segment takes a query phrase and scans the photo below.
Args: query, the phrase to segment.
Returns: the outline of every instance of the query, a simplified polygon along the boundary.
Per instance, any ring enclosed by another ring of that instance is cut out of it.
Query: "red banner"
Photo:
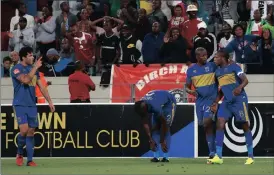
[[[138,100],[142,97],[148,92],[152,90],[168,90],[175,95],[177,102],[183,102],[183,96],[184,92],[183,91],[184,85],[186,81],[186,73],[188,66],[181,64],[169,64],[171,65],[166,65],[162,67],[159,65],[150,65],[148,68],[144,65],[139,65],[135,68],[131,65],[119,65],[121,67],[113,66],[113,70],[112,77],[113,75],[112,88],[112,103],[118,103],[129,102],[131,99],[131,89],[132,91],[131,85],[134,85],[135,93],[136,100]]]

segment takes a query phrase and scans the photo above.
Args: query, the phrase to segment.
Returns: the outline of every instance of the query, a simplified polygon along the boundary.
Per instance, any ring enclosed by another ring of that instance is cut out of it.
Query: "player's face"
[[[201,64],[203,65],[206,64],[208,56],[206,51],[202,51],[204,52],[200,52],[196,57],[197,61]]]
[[[221,65],[222,61],[222,58],[220,54],[218,53],[217,53],[214,58],[214,61],[217,66]]]
[[[28,53],[26,57],[23,58],[23,60],[26,64],[31,65],[33,64],[34,60],[34,58],[33,53]]]

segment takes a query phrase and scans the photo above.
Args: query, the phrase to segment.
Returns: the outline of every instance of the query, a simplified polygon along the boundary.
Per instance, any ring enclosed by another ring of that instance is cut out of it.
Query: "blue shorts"
[[[175,114],[176,110],[176,103],[171,103],[169,104],[168,104],[164,106],[163,105],[162,112],[165,119],[166,119],[167,125],[171,126],[174,119]],[[160,114],[153,113],[152,116],[152,127],[155,127],[156,125],[160,125],[160,116],[161,118]]]
[[[224,118],[227,120],[233,116],[234,116],[236,121],[239,122],[245,122],[249,121],[248,110],[248,102],[247,98],[239,98],[234,102],[225,102],[225,101],[221,103],[218,110],[218,115],[217,113],[218,118]]]
[[[211,111],[210,106],[214,103],[212,102],[203,102],[201,103],[196,103],[196,114],[198,119],[198,123],[199,125],[203,125],[203,120],[207,118],[212,118],[210,119],[214,120],[214,113]]]
[[[38,120],[37,111],[37,107],[31,107],[17,106],[13,106],[14,112],[17,119],[18,125],[24,124],[28,123],[28,125],[30,128],[34,128],[38,127]]]

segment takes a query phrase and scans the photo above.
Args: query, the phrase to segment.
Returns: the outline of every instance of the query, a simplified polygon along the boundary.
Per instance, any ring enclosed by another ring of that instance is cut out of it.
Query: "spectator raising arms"
[[[165,34],[162,32],[160,32],[160,23],[158,22],[154,22],[152,26],[152,32],[147,34],[143,42],[142,53],[144,61],[144,62],[146,65],[151,64],[161,63],[162,61],[159,54],[160,53],[160,49],[163,44],[163,42]]]
[[[38,45],[40,52],[41,55],[45,56],[47,51],[51,48],[56,48],[56,43],[55,41],[56,37],[55,32],[56,26],[56,22],[55,24],[56,19],[53,17],[52,16],[52,9],[49,7],[46,6],[42,8],[42,18],[37,18],[36,21],[36,27],[35,25],[34,30],[36,33],[36,41]]]
[[[175,27],[170,30],[169,36],[164,38],[164,43],[160,51],[160,54],[163,60],[163,63],[185,63],[189,62],[189,60],[187,56],[187,43],[185,39],[180,35],[180,29]]]
[[[34,17],[30,15],[26,14],[27,8],[25,4],[24,3],[20,3],[19,6],[19,10],[18,8],[19,14],[16,10],[16,16],[12,17],[10,24],[10,30],[11,32],[20,28],[17,27],[21,27],[19,25],[19,20],[21,17],[25,17],[27,21],[26,28],[33,28],[34,26]]]
[[[33,47],[35,38],[34,39],[34,35],[33,28],[26,28],[27,24],[27,19],[24,17],[20,17],[19,22],[19,26],[20,28],[16,30],[11,33],[8,34],[9,38],[10,38],[9,43],[9,45],[14,51],[19,52],[21,48],[26,47],[26,46]]]

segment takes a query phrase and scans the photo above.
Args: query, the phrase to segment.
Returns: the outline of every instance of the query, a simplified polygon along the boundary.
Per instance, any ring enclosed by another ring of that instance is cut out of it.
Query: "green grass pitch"
[[[244,165],[245,158],[230,158],[224,159],[224,165],[206,165],[206,159],[181,159],[177,158],[171,159],[169,163],[150,163],[149,159],[137,158],[48,158],[46,159],[36,159],[37,167],[29,167],[25,166],[19,167],[15,165],[15,159],[2,159],[1,162],[2,175],[9,174],[220,174],[233,174],[237,175],[244,174],[265,174],[274,175],[274,159],[255,159],[255,164],[251,165]]]

